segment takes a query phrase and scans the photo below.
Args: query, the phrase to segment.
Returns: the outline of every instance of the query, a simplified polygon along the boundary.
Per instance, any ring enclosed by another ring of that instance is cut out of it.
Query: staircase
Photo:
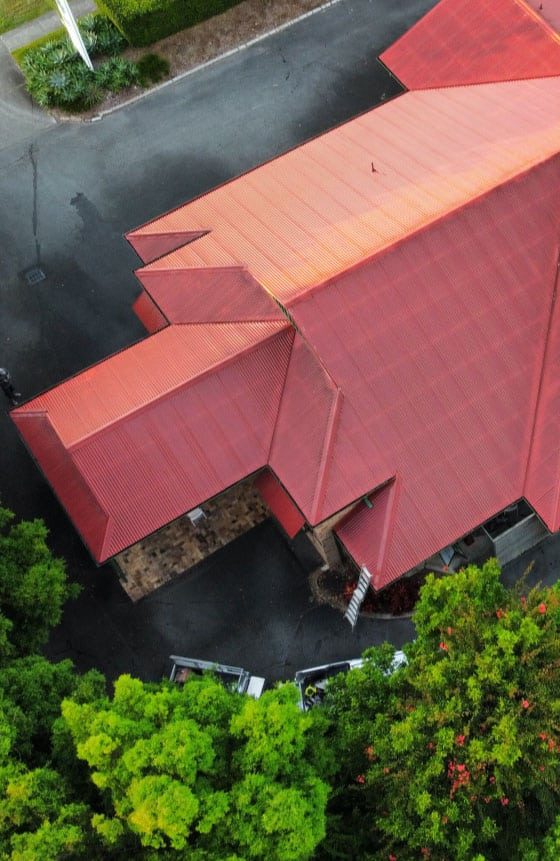
[[[356,623],[360,609],[371,581],[371,576],[367,568],[363,566],[360,572],[358,582],[343,618],[348,620],[353,629]]]

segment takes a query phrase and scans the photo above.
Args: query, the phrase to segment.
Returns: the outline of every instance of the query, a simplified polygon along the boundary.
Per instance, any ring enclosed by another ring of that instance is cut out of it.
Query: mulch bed
[[[413,611],[426,575],[422,572],[406,578],[402,578],[379,592],[369,590],[362,605],[361,612],[399,616]],[[348,604],[357,585],[357,575],[352,571],[331,571],[320,573],[318,580],[318,586],[323,594],[330,597],[334,604]]]

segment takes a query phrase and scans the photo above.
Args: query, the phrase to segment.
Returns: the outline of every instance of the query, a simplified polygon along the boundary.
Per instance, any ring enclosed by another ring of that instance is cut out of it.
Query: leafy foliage
[[[188,681],[183,688],[164,684],[157,687],[123,676],[115,684],[114,698],[81,704],[69,699],[63,705],[63,715],[73,737],[79,757],[88,763],[92,779],[112,805],[113,815],[95,815],[92,825],[109,846],[118,845],[126,831],[136,834],[143,848],[183,851],[188,847],[201,858],[269,858],[273,861],[293,861],[309,858],[325,832],[325,809],[329,786],[320,778],[333,766],[322,741],[327,722],[298,711],[294,686],[287,686],[265,693],[258,702],[228,691],[212,678]]]
[[[140,46],[148,45],[176,32],[185,29],[224,11],[240,2],[240,0],[97,0],[98,7],[119,29],[133,45]]]
[[[558,717],[560,706],[560,588],[534,589],[526,596],[506,590],[499,580],[499,567],[493,559],[481,569],[472,566],[447,578],[428,577],[414,617],[418,639],[408,648],[409,665],[389,674],[390,651],[370,652],[365,667],[333,682],[326,700],[327,712],[337,727],[336,741],[341,761],[340,786],[332,806],[330,857],[344,857],[350,846],[355,857],[414,859],[522,859],[529,841],[534,844],[536,821],[541,834],[554,825],[560,784],[560,736]]]
[[[66,33],[28,48],[21,56],[20,63],[29,93],[42,107],[58,107],[70,111],[80,111],[90,109],[100,102],[106,91],[117,92],[139,81],[140,75],[136,64],[124,58],[116,56],[128,44],[119,31],[107,18],[97,15],[88,15],[80,21],[80,28],[86,47],[92,58],[103,56],[110,58],[98,64],[93,72],[88,69],[71,44]]]
[[[170,70],[170,65],[167,60],[154,53],[147,53],[138,60],[137,64],[140,84],[145,87],[152,83],[157,83],[167,76]]]
[[[79,587],[68,584],[63,561],[54,558],[46,543],[47,529],[41,520],[14,522],[14,516],[9,510],[0,508],[0,659],[32,653],[46,643],[51,628],[60,622],[64,602],[79,593]]]

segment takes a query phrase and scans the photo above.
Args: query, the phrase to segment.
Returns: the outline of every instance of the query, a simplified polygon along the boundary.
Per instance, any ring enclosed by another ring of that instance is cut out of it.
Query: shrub
[[[98,7],[119,29],[133,45],[139,46],[148,45],[176,32],[194,25],[224,11],[240,2],[240,0],[98,0]]]
[[[122,57],[113,57],[101,66],[98,70],[96,75],[98,84],[104,89],[109,91],[115,93],[133,84],[138,83],[139,79],[138,65]]]
[[[141,57],[137,64],[139,78],[139,82],[144,88],[151,83],[156,83],[160,81],[169,74],[170,66],[167,60],[154,53],[150,53]]]
[[[70,111],[83,111],[91,108],[100,102],[105,91],[116,92],[140,80],[137,65],[116,55],[128,44],[122,35],[108,19],[98,15],[88,15],[80,21],[80,28],[86,48],[92,57],[105,56],[111,57],[92,71],[88,69],[76,52],[65,33],[46,39],[40,39],[18,52],[18,59],[25,78],[28,91],[38,104],[44,107],[58,107]]]

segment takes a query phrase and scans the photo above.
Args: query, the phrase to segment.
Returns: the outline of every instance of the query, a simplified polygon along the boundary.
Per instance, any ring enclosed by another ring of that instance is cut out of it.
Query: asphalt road
[[[18,135],[18,113],[0,113],[0,364],[10,369],[17,387],[28,398],[142,337],[145,333],[129,307],[140,290],[132,271],[140,263],[121,235],[126,231],[396,94],[399,87],[375,57],[433,4],[433,0],[342,0],[334,5],[250,47],[194,73],[93,124],[71,122],[30,129],[22,122]],[[80,667],[98,666],[111,677],[128,669],[146,678],[160,673],[162,651],[186,649],[198,655],[250,664],[251,669],[281,677],[284,669],[356,654],[366,643],[391,638],[400,646],[406,632],[400,623],[361,623],[357,638],[334,612],[309,606],[304,570],[270,524],[241,539],[240,548],[226,549],[180,581],[133,607],[125,597],[110,566],[96,570],[73,529],[23,447],[3,408],[0,417],[0,499],[22,517],[42,516],[48,524],[54,549],[67,558],[72,576],[85,586],[82,595],[68,610],[51,646],[52,654],[74,657]],[[250,567],[262,584],[252,599],[230,604],[230,574],[243,590],[244,569]],[[36,265],[44,269],[46,279],[30,287],[23,274]],[[272,577],[279,578],[280,605],[268,587]],[[282,577],[301,585],[284,594]],[[206,590],[206,579],[214,585],[224,580],[217,593]]]

